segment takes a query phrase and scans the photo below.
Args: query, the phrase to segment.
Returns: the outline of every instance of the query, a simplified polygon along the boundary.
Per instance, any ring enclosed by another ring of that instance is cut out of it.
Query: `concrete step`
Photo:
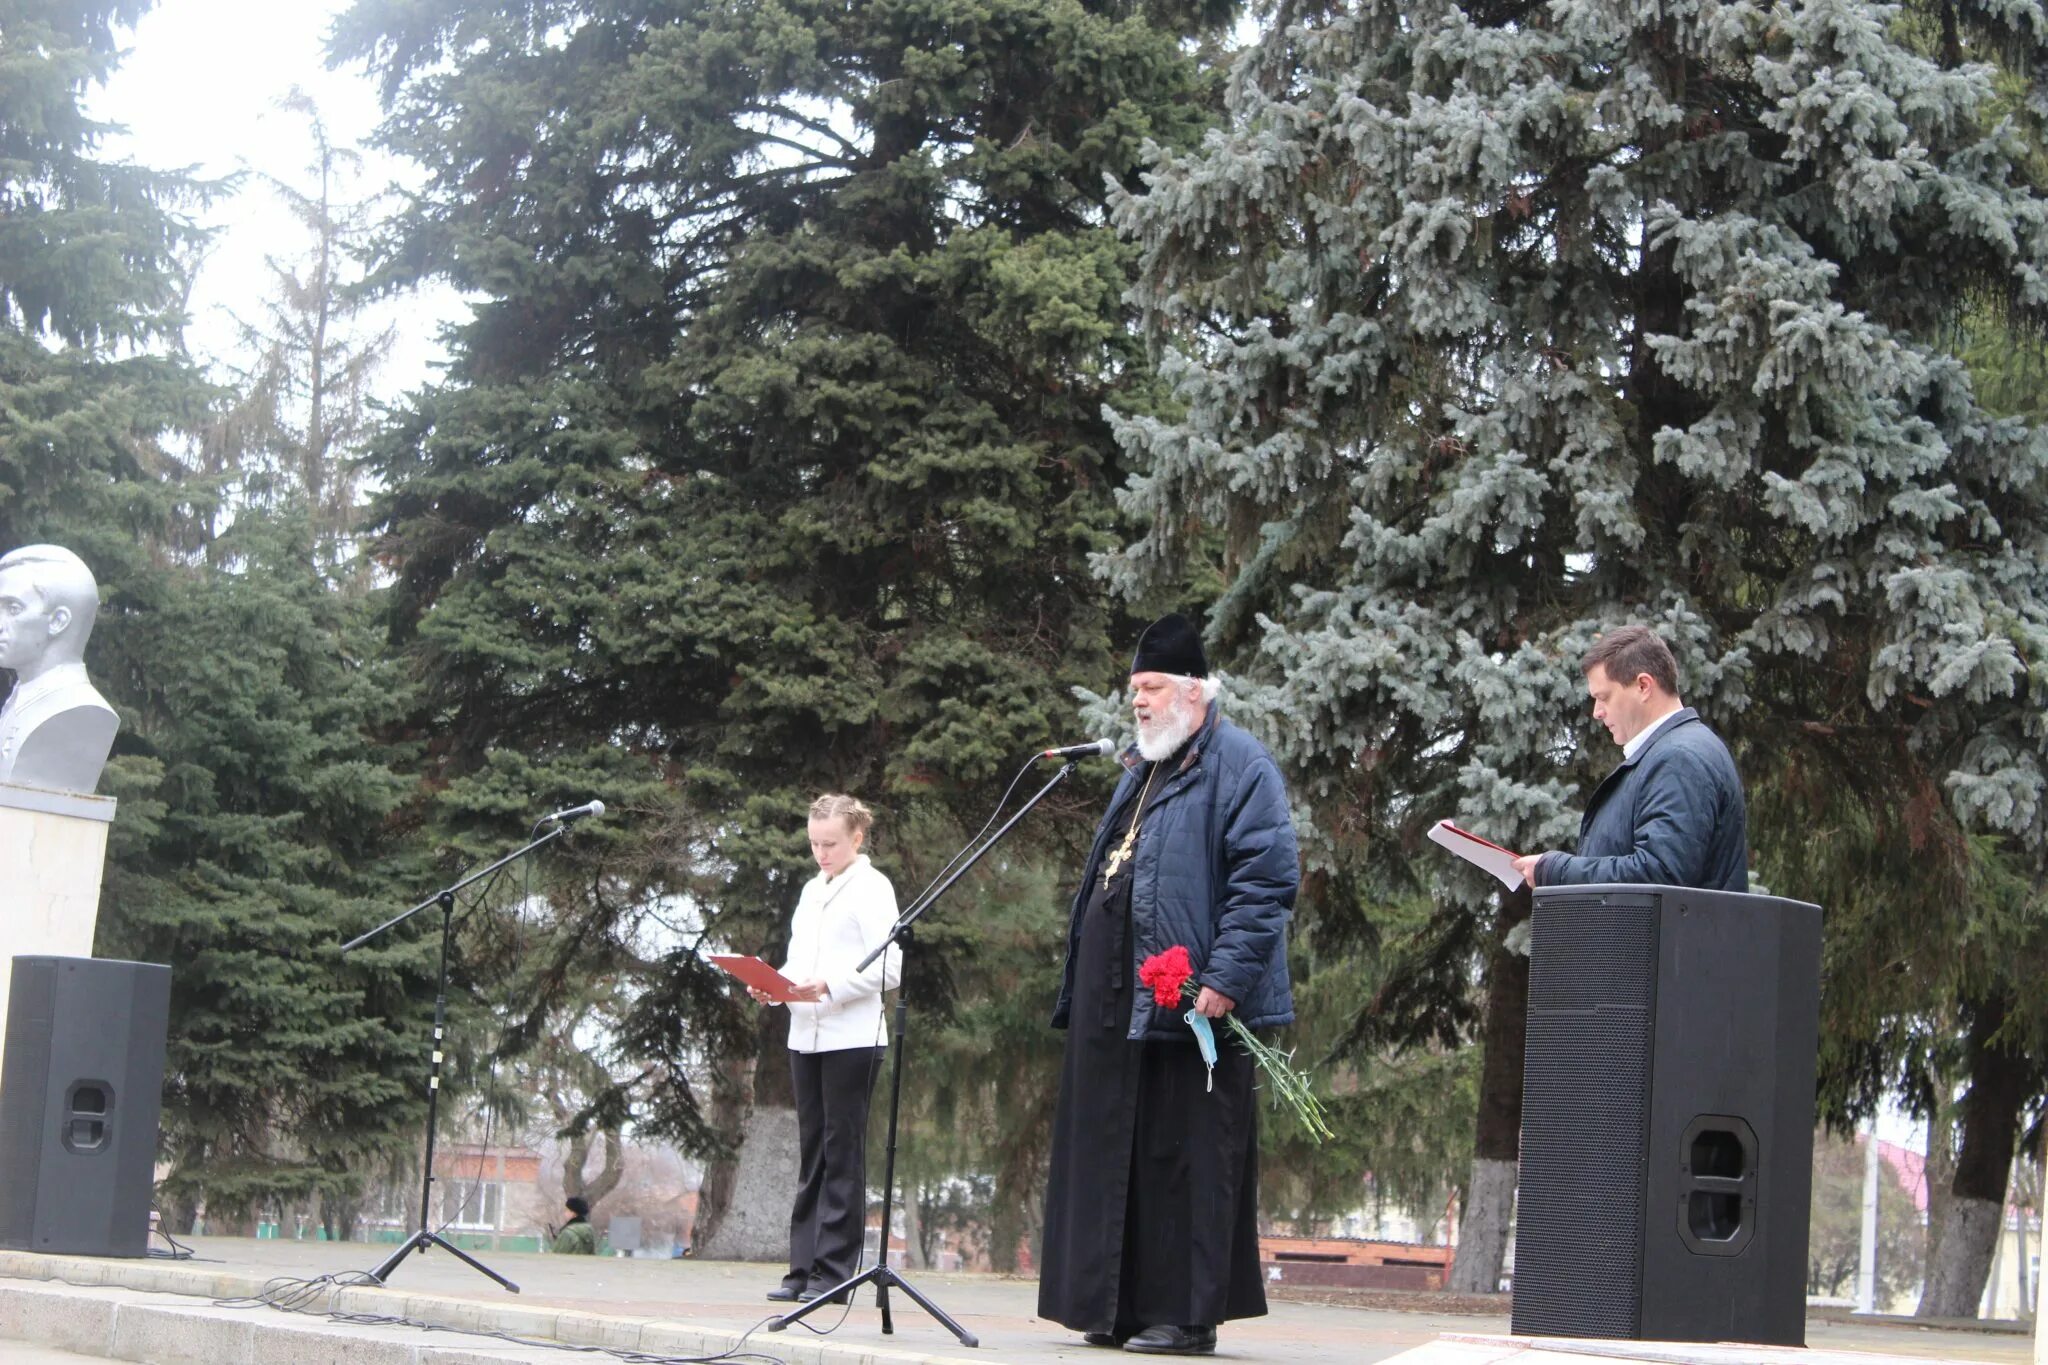
[[[1923,1350],[1903,1355],[1804,1347],[1608,1339],[1531,1338],[1497,1334],[1445,1333],[1431,1343],[1396,1356],[1382,1365],[1928,1365],[1929,1361],[1959,1359]]]
[[[525,1365],[575,1360],[563,1347],[629,1353],[654,1359],[716,1356],[741,1347],[751,1359],[833,1365],[987,1365],[987,1354],[938,1354],[847,1339],[823,1339],[801,1326],[779,1335],[759,1328],[776,1310],[764,1301],[748,1307],[744,1328],[663,1318],[625,1316],[493,1295],[486,1300],[369,1284],[312,1283],[312,1275],[252,1275],[248,1269],[205,1260],[93,1258],[0,1250],[0,1365],[10,1365],[6,1342],[28,1343],[106,1359],[173,1365]],[[253,1301],[281,1285],[292,1288],[293,1313]],[[405,1319],[404,1325],[386,1325],[368,1319]]]
[[[519,1339],[666,1357],[717,1355],[744,1343],[748,1357],[824,1365],[1100,1365],[1113,1354],[1085,1347],[1076,1333],[1036,1317],[1036,1283],[1018,1277],[924,1272],[915,1277],[932,1299],[981,1340],[979,1351],[960,1346],[938,1321],[898,1294],[895,1333],[885,1333],[869,1290],[854,1308],[817,1314],[779,1334],[760,1329],[775,1313],[762,1295],[780,1276],[778,1265],[493,1253],[491,1263],[525,1291],[507,1294],[465,1264],[439,1253],[405,1259],[389,1287],[341,1287],[390,1250],[352,1244],[195,1237],[193,1259],[105,1259],[0,1251],[0,1365],[16,1365],[8,1342],[108,1359],[202,1365],[323,1364],[360,1365],[573,1365],[569,1352],[439,1329],[493,1330]],[[1418,1295],[1411,1310],[1275,1301],[1270,1316],[1229,1323],[1218,1354],[1270,1365],[1377,1365],[1416,1347],[1433,1348],[1404,1365],[1593,1365],[1559,1356],[1558,1347],[1483,1336],[1509,1327],[1505,1319],[1446,1312],[1436,1299]],[[1877,1354],[1998,1365],[2033,1365],[2033,1341],[2024,1335],[1814,1319],[1808,1322],[1808,1350],[1765,1361],[1752,1355],[1652,1357],[1637,1345],[1618,1365],[1888,1365]],[[216,1306],[258,1295],[268,1286],[311,1286],[303,1304],[318,1315]],[[413,1327],[370,1326],[360,1316],[409,1319]],[[1616,1347],[1565,1345],[1587,1356],[1611,1356]],[[614,1357],[588,1354],[591,1365],[606,1365]]]
[[[108,1287],[0,1281],[0,1360],[10,1365],[36,1360],[117,1360],[159,1365],[534,1365],[565,1360],[562,1350],[543,1346],[517,1347],[483,1338],[432,1335],[416,1328],[340,1323],[328,1318],[222,1307],[184,1297]]]
[[[0,1342],[0,1360],[4,1360],[5,1365],[88,1365],[91,1361],[104,1358],[83,1356],[70,1352],[18,1342]]]

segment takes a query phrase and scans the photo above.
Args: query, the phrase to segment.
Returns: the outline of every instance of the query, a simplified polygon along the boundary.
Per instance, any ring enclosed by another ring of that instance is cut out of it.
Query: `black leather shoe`
[[[823,1298],[829,1304],[844,1304],[850,1301],[848,1295],[843,1293],[835,1296],[828,1294],[832,1286],[815,1287],[808,1286],[795,1296],[800,1301],[807,1303]]]
[[[798,1302],[802,1296],[802,1292],[798,1287],[783,1284],[767,1292],[766,1297],[769,1301],[782,1302]]]
[[[1156,1354],[1201,1355],[1213,1354],[1216,1343],[1216,1330],[1212,1327],[1189,1327],[1162,1325],[1147,1328],[1129,1338],[1122,1346],[1125,1351]]]
[[[1083,1335],[1084,1344],[1092,1347],[1113,1348],[1118,1348],[1123,1345],[1125,1339],[1112,1333],[1088,1332]]]

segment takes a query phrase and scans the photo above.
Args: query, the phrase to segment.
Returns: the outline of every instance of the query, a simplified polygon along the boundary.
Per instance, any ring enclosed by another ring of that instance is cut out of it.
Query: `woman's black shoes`
[[[828,1297],[830,1290],[836,1286],[829,1285],[821,1287],[808,1286],[798,1287],[783,1284],[767,1292],[766,1297],[771,1302],[799,1302],[808,1303],[823,1297],[828,1298],[828,1303],[841,1304],[849,1302],[849,1295],[843,1294]]]

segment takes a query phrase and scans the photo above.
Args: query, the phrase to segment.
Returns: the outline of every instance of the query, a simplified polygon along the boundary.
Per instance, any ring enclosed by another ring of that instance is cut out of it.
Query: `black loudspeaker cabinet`
[[[1820,909],[1810,904],[1760,896],[1645,884],[1539,888],[1534,897],[1512,1318],[1516,1335],[1803,1345],[1818,1026]]]
[[[4,1058],[0,1065],[0,1247],[51,1253],[138,1257],[146,1254],[165,1062],[171,972],[166,966],[86,958],[22,956],[13,958]]]

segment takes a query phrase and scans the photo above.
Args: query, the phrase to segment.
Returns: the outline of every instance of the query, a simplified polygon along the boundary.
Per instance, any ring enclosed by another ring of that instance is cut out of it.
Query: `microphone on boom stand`
[[[1071,760],[1094,756],[1111,756],[1117,751],[1114,741],[1105,738],[1080,744],[1045,749],[1036,755],[1036,759],[1052,759]]]
[[[551,813],[541,818],[536,824],[535,829],[557,821],[565,823],[586,817],[603,816],[606,812],[606,805],[602,800],[594,799],[582,805]]]

